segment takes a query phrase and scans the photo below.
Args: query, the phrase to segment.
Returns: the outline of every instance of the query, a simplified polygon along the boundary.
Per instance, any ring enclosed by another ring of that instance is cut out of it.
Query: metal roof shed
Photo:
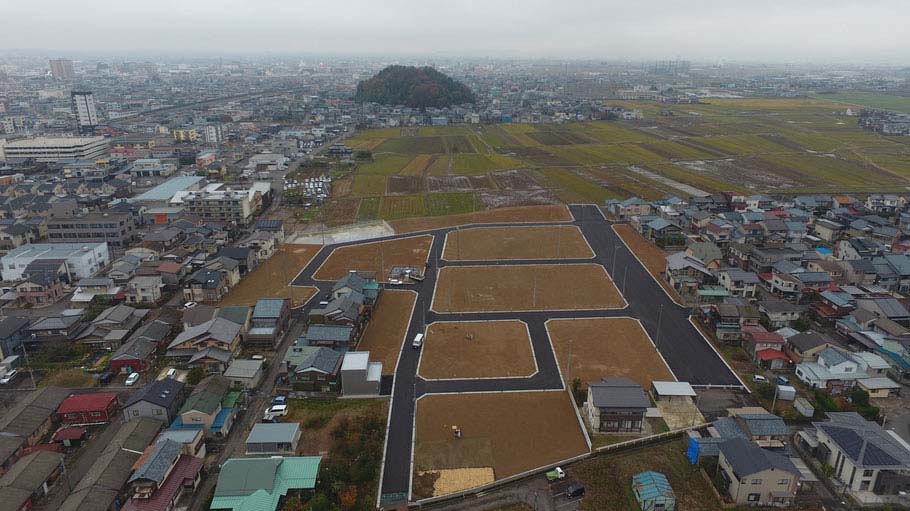
[[[675,494],[666,477],[664,474],[652,471],[648,471],[637,474],[632,477],[632,481],[633,491],[642,511],[652,511],[660,509],[666,511],[674,511],[676,502]]]

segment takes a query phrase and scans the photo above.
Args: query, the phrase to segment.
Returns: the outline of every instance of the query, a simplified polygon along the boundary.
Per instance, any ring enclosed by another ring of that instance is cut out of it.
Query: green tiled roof
[[[302,457],[232,458],[226,461],[220,470],[213,500],[210,506],[212,510],[227,509],[235,511],[275,511],[281,497],[287,494],[289,489],[311,489],[315,488],[321,457],[317,456]]]
[[[227,394],[224,398],[221,403],[221,407],[224,409],[234,408],[236,402],[241,396],[241,391],[232,391]]]

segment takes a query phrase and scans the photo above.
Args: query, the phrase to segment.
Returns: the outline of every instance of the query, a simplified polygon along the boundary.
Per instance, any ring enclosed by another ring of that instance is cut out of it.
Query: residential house
[[[354,327],[343,325],[315,324],[311,324],[306,331],[297,341],[297,345],[310,346],[323,346],[342,350],[353,347],[356,341],[355,332]]]
[[[835,395],[841,394],[845,390],[853,387],[857,379],[866,378],[866,374],[861,371],[858,364],[845,353],[832,347],[828,347],[819,352],[815,362],[803,362],[796,365],[796,376],[802,381],[813,388],[819,388],[824,389]]]
[[[301,434],[299,422],[288,422],[286,423],[258,423],[254,425],[245,442],[246,455],[291,455],[296,454]]]
[[[812,331],[807,331],[787,338],[784,349],[790,358],[796,363],[807,362],[814,362],[821,351],[828,348],[837,346],[835,342],[827,335]]]
[[[910,454],[905,443],[896,439],[876,423],[866,420],[854,412],[828,412],[829,421],[813,422],[814,430],[805,430],[800,436],[811,448],[816,459],[833,469],[830,477],[845,486],[847,492],[862,503],[876,505],[903,503],[903,495],[910,490]]]
[[[854,310],[856,303],[852,296],[845,292],[827,290],[820,293],[818,300],[814,301],[809,307],[809,311],[820,324],[833,324],[836,320],[845,316]]]
[[[99,392],[97,393],[71,394],[61,403],[56,412],[57,420],[65,424],[97,424],[106,423],[115,418],[120,408],[120,404],[117,393],[111,392]]]
[[[279,236],[276,232],[256,230],[243,240],[236,243],[237,247],[249,249],[253,253],[256,260],[256,265],[261,264],[274,255],[278,248],[279,241]]]
[[[4,509],[15,510],[30,510],[34,502],[48,494],[57,478],[65,471],[64,454],[42,450],[38,450],[22,456],[0,479],[0,502]]]
[[[344,353],[341,369],[341,382],[342,392],[347,396],[377,396],[381,393],[382,370],[382,362],[369,362],[369,351],[352,351]]]
[[[96,350],[106,349],[111,350],[117,350],[139,326],[149,311],[148,309],[137,309],[123,304],[110,307],[103,311],[75,336],[75,341]]]
[[[24,339],[28,336],[28,328],[30,321],[28,318],[11,316],[0,319],[0,360],[19,353],[23,350],[21,347]]]
[[[231,390],[231,381],[219,375],[211,375],[200,382],[192,392],[179,411],[179,416],[171,423],[171,429],[202,429],[207,438],[220,438],[228,435],[238,413],[237,409],[242,392]]]
[[[584,409],[586,417],[592,429],[597,432],[642,432],[645,414],[651,403],[641,386],[629,379],[624,377],[602,378],[601,382],[593,382],[588,384],[588,394]]]
[[[161,300],[162,296],[161,290],[163,286],[162,276],[158,275],[153,276],[136,276],[129,280],[126,286],[126,293],[125,295],[127,303],[140,304],[153,304],[157,303]]]
[[[183,402],[183,394],[184,384],[172,378],[164,378],[159,380],[155,380],[147,384],[131,395],[123,405],[123,416],[125,422],[145,417],[161,421],[168,425],[175,419]]]
[[[252,326],[244,340],[245,346],[263,349],[274,349],[288,325],[290,317],[290,300],[286,298],[259,298],[252,314]]]
[[[55,343],[67,340],[72,339],[75,335],[83,326],[81,319],[81,315],[56,315],[39,318],[26,329],[30,336],[23,339],[23,343],[27,345],[29,350],[42,348],[46,346],[51,346]]]
[[[299,346],[295,345],[289,349],[284,359],[287,369],[289,379],[296,389],[308,391],[334,392],[341,390],[340,371],[343,360],[343,354],[330,348],[314,346]]]
[[[169,511],[176,508],[178,502],[183,495],[192,495],[200,482],[204,461],[197,457],[183,453],[184,445],[171,439],[153,445],[149,454],[144,459],[140,459],[141,465],[133,472],[128,481],[130,485],[130,497],[123,506],[122,511]]]
[[[678,252],[667,256],[666,277],[670,285],[679,292],[680,296],[687,298],[696,297],[699,289],[704,284],[714,282],[714,276],[708,268],[699,260],[686,254],[686,252]]]
[[[246,275],[256,268],[259,260],[257,256],[256,251],[248,247],[233,246],[231,247],[224,247],[219,250],[216,255],[217,257],[228,258],[237,261],[240,275],[241,277]]]
[[[736,505],[788,507],[793,503],[800,482],[800,472],[790,459],[783,455],[764,449],[753,443],[741,438],[732,438],[720,444],[718,461],[719,471],[727,488],[727,493]]]
[[[773,298],[766,298],[758,302],[758,307],[763,319],[771,329],[777,329],[792,326],[801,316],[803,308],[799,306],[786,301]]]
[[[222,300],[225,296],[235,284],[231,284],[231,274],[230,270],[219,270],[207,268],[201,268],[187,278],[183,292],[185,300],[200,303],[216,303]]]
[[[170,334],[171,330],[171,324],[161,320],[155,320],[140,327],[114,352],[109,361],[109,368],[112,373],[121,373],[142,372],[149,368],[159,347]]]
[[[652,204],[638,197],[632,197],[623,201],[613,200],[609,200],[605,202],[605,207],[609,214],[621,220],[637,216],[646,216],[651,214],[652,208]]]
[[[758,326],[742,327],[743,348],[754,362],[767,369],[776,370],[783,370],[788,368],[790,361],[789,357],[783,352],[784,338],[775,332],[769,332],[762,327]]]
[[[696,242],[687,246],[684,252],[688,256],[696,259],[702,262],[705,267],[712,271],[718,270],[721,266],[723,261],[723,255],[721,250],[716,244],[709,242]]]
[[[737,296],[749,298],[754,298],[756,293],[756,289],[759,282],[759,278],[755,273],[742,270],[738,268],[725,268],[719,270],[715,273],[719,284],[725,288],[732,296]]]
[[[27,271],[24,275],[24,279],[13,286],[20,304],[39,307],[51,305],[59,301],[65,296],[64,281],[59,273],[55,272],[35,271]]]
[[[0,432],[6,435],[14,435],[25,440],[26,447],[35,446],[49,433],[57,409],[70,392],[68,389],[53,387],[44,387],[27,394],[0,415]]]
[[[168,346],[166,357],[179,364],[185,364],[191,367],[201,367],[208,373],[222,374],[240,348],[240,325],[223,318],[215,318],[197,326],[186,329],[175,337]]]
[[[767,412],[760,408],[754,412],[751,408],[740,409],[743,413],[735,409],[731,410],[731,415],[748,438],[761,448],[783,448],[791,435],[791,430],[782,418]]]
[[[259,387],[264,375],[264,360],[257,360],[235,359],[225,371],[223,376],[230,380],[235,389],[253,390]]]
[[[223,510],[240,511],[248,509],[255,509],[263,511],[276,511],[282,499],[290,493],[313,490],[316,484],[321,457],[286,457],[275,456],[260,458],[230,458],[221,466],[213,498],[209,508],[213,510]]]

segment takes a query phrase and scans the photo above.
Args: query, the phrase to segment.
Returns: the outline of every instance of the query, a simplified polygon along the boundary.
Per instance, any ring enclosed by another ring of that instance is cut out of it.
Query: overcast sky
[[[289,53],[352,55],[399,55],[627,59],[669,59],[786,62],[833,62],[910,64],[910,0],[526,0],[320,0],[0,0],[0,49],[50,49],[64,56],[67,50],[104,52],[157,51],[188,54]]]

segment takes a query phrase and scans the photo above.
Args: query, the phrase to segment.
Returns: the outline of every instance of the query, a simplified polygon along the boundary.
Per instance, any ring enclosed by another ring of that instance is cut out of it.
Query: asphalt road
[[[415,400],[422,395],[436,393],[555,389],[564,389],[544,325],[548,319],[561,318],[633,316],[640,319],[678,380],[698,385],[740,385],[738,379],[689,321],[690,309],[675,304],[626,247],[596,206],[570,206],[574,224],[579,226],[595,254],[593,259],[559,261],[581,263],[600,263],[609,271],[615,269],[614,281],[623,293],[629,305],[625,309],[566,311],[487,313],[434,313],[430,309],[438,268],[450,265],[553,264],[555,261],[514,261],[446,262],[440,258],[446,234],[456,228],[444,228],[426,232],[434,237],[424,281],[406,286],[418,292],[418,297],[406,339],[424,331],[426,324],[436,321],[518,319],[527,322],[539,372],[531,378],[426,381],[416,375],[420,352],[406,342],[400,356],[393,384],[389,430],[381,486],[383,505],[406,501],[410,492]],[[312,276],[335,248],[364,242],[357,241],[323,247],[294,281],[294,285],[319,287],[319,297],[329,290],[333,283],[313,280]],[[378,239],[390,240],[413,235],[412,233]],[[546,222],[528,225],[554,225]],[[484,224],[490,226],[515,224]]]

